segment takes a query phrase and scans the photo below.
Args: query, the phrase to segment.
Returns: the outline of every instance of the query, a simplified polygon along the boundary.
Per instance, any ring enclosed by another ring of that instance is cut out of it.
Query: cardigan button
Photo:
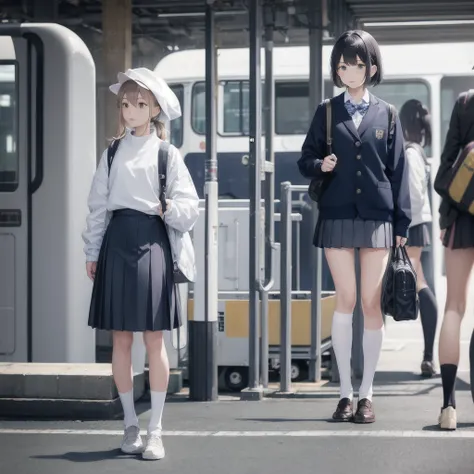
[[[361,171],[357,171],[356,175],[357,173],[357,176],[361,176],[362,175]]]
[[[360,147],[361,146],[361,142],[360,141],[356,141],[355,144],[356,147]]]
[[[361,189],[358,189],[356,190],[357,194],[361,194]]]
[[[359,153],[356,157],[357,160],[361,160],[361,156]]]

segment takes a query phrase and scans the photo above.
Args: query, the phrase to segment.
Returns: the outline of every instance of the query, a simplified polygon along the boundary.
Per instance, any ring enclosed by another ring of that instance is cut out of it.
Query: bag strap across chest
[[[169,152],[169,148],[170,144],[168,142],[162,141],[159,146],[158,161],[158,174],[160,186],[160,197],[159,197],[162,208],[163,213],[166,212],[167,207],[166,202],[166,186],[167,168]]]
[[[332,106],[331,99],[325,99],[326,117],[326,135],[327,155],[331,155],[332,153]]]

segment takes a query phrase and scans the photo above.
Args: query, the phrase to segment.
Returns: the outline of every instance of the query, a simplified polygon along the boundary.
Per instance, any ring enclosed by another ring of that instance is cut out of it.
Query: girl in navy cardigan
[[[332,99],[332,124],[333,154],[326,157],[326,115],[325,104],[319,105],[302,148],[302,155],[298,162],[301,174],[309,179],[324,175],[329,182],[319,201],[319,218],[314,237],[314,245],[324,249],[335,286],[337,302],[332,324],[332,340],[340,375],[340,400],[332,418],[337,421],[353,421],[359,423],[368,423],[376,421],[372,404],[372,384],[382,345],[384,331],[380,300],[382,278],[386,267],[390,249],[393,244],[402,245],[406,243],[411,218],[410,199],[406,167],[403,135],[399,119],[395,118],[393,128],[390,121],[389,105],[370,93],[366,86],[380,84],[382,77],[382,63],[378,45],[372,36],[365,31],[347,31],[337,40],[331,55],[332,81],[339,87],[346,87],[346,92]],[[356,248],[360,249],[361,279],[361,296],[364,319],[363,349],[364,355],[364,370],[356,411],[353,415],[353,391],[351,379],[352,320],[356,299],[356,282],[354,252]]]

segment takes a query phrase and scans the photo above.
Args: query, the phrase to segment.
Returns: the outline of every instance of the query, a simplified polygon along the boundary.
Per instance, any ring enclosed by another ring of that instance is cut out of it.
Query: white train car
[[[96,166],[95,67],[90,51],[75,33],[58,24],[0,25],[0,362],[95,362],[95,334],[86,324],[92,283],[86,277],[81,235],[87,212],[87,196]]]

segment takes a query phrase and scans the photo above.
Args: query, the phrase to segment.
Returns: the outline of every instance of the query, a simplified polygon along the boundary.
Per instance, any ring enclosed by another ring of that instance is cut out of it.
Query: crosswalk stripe
[[[443,431],[403,430],[378,430],[374,431],[356,430],[306,430],[284,431],[223,431],[163,431],[163,437],[365,437],[374,438],[378,437],[389,438],[445,438],[454,439],[463,438],[470,439],[474,438],[474,431],[467,431],[459,430],[451,432]],[[26,435],[80,435],[103,436],[121,436],[124,432],[120,430],[108,430],[52,429],[0,429],[0,435],[17,435],[21,434]]]

